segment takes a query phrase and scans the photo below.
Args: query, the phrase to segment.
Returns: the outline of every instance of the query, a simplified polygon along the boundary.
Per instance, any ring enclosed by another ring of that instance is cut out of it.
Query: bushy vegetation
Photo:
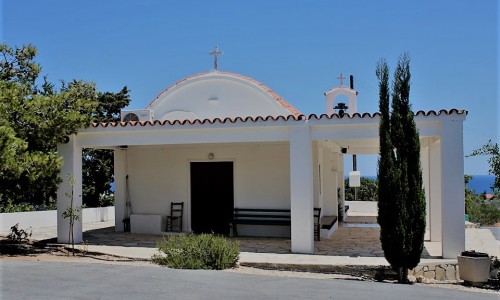
[[[477,156],[487,156],[490,169],[489,169],[488,173],[494,175],[495,179],[491,187],[494,195],[492,199],[487,199],[485,194],[478,194],[474,191],[466,187],[465,192],[465,206],[466,212],[469,216],[471,222],[478,223],[484,226],[500,223],[500,149],[498,143],[493,143],[491,140],[480,148],[475,150],[469,155],[466,157]],[[466,186],[472,176],[466,175],[465,179]]]
[[[0,211],[7,212],[39,210],[50,207],[56,197],[57,186],[61,181],[59,174],[63,160],[56,152],[57,144],[67,142],[69,136],[77,133],[79,129],[89,126],[92,121],[114,121],[119,120],[120,109],[128,105],[130,101],[127,86],[117,93],[99,92],[94,83],[80,80],[62,81],[60,85],[49,82],[47,76],[41,76],[42,67],[35,61],[37,50],[34,46],[13,47],[0,43],[0,187]],[[92,207],[113,204],[114,197],[100,197],[104,194],[110,194],[113,171],[113,155],[111,150],[101,149],[83,149],[83,203]]]
[[[57,208],[55,199],[51,198],[45,203],[39,205],[35,205],[27,202],[15,203],[14,204],[12,200],[2,201],[3,196],[0,193],[0,213],[5,213],[26,212],[35,211],[56,210]]]
[[[37,52],[35,47],[28,45],[21,48],[13,48],[0,43],[0,182],[3,204],[10,202],[14,205],[27,202],[33,205],[42,205],[55,198],[57,186],[61,181],[58,176],[63,159],[56,154],[56,147],[58,143],[64,143],[69,135],[74,134],[81,128],[89,125],[91,120],[91,113],[97,106],[95,84],[76,80],[67,83],[63,82],[58,89],[44,77],[43,82],[38,78],[41,68],[34,60]]]
[[[476,204],[470,212],[470,221],[481,224],[483,226],[495,225],[496,223],[500,223],[500,202],[497,200],[490,203],[486,202],[488,200],[485,200],[480,203]]]
[[[357,201],[378,201],[378,184],[377,180],[372,178],[362,177],[361,180],[360,186],[357,193]],[[345,201],[355,201],[355,188],[351,188],[349,185],[349,181],[347,178],[345,181]]]
[[[465,210],[469,217],[470,221],[474,223],[478,223],[483,226],[493,225],[500,222],[500,199],[498,194],[495,194],[492,199],[486,199],[485,194],[477,194],[474,190],[467,188],[467,184],[473,176],[465,175],[465,186],[466,184],[465,193]]]
[[[163,241],[156,243],[160,253],[153,255],[152,260],[156,263],[172,268],[181,269],[203,269],[222,270],[236,266],[239,256],[239,244],[236,242],[229,242],[224,237],[211,234],[203,234],[199,235],[189,234],[190,235],[171,236],[165,237]]]

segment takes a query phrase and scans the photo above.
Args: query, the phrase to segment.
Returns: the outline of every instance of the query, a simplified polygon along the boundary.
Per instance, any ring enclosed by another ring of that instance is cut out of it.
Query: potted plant
[[[489,255],[486,253],[476,252],[473,250],[469,251],[464,251],[457,257],[459,266],[460,278],[467,284],[475,286],[481,286],[488,281],[490,270],[490,263],[491,261]]]

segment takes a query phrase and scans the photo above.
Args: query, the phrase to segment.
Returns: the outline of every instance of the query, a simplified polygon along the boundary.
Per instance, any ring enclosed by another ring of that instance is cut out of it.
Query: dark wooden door
[[[232,219],[234,207],[233,165],[233,162],[191,162],[190,168],[191,192],[191,227],[194,233],[212,233],[228,235],[230,229],[229,224]]]

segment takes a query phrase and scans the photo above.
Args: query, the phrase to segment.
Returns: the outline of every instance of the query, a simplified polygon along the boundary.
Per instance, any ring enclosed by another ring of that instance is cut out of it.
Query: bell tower
[[[326,114],[331,115],[337,113],[342,116],[344,113],[348,113],[351,115],[357,112],[357,98],[358,92],[354,88],[353,77],[354,76],[350,75],[350,86],[343,85],[343,81],[347,77],[343,77],[341,72],[339,77],[336,78],[340,80],[340,84],[338,87],[332,88],[325,92],[324,94],[326,98]],[[346,95],[349,103],[340,102],[336,101],[337,97],[342,95]]]

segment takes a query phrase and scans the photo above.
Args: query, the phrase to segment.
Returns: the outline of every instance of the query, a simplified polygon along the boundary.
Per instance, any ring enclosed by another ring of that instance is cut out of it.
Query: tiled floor
[[[341,226],[333,235],[330,239],[325,239],[314,242],[315,250],[315,255],[339,256],[360,257],[383,257],[383,253],[379,239],[380,229],[376,226],[368,226],[351,226],[347,227]],[[139,234],[115,232],[113,227],[97,229],[84,232],[83,240],[90,245],[122,246],[129,247],[144,247],[151,248],[155,247],[157,241],[162,239],[164,235]],[[230,238],[230,240],[237,240],[240,244],[240,250],[244,252],[271,253],[290,253],[291,244],[289,238],[270,238],[248,237]],[[426,242],[426,248],[423,253],[422,258],[431,258],[441,255],[433,251],[427,251],[427,249],[441,248]]]

